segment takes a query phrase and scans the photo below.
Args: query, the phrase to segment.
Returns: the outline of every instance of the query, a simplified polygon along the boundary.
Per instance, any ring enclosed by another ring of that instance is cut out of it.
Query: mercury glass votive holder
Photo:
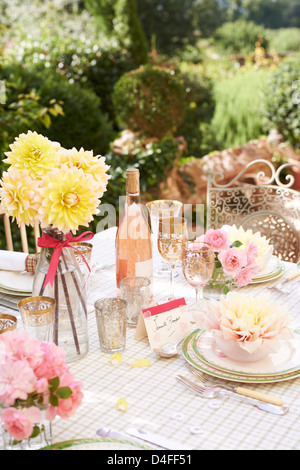
[[[131,327],[136,327],[142,310],[149,306],[150,298],[150,292],[151,280],[146,277],[138,277],[133,276],[122,279],[120,283],[121,296],[127,303],[127,325]]]
[[[122,351],[125,349],[126,341],[126,328],[127,322],[126,318],[127,304],[125,300],[118,298],[105,298],[96,301],[94,305],[100,346],[102,352],[109,353],[113,353]]]

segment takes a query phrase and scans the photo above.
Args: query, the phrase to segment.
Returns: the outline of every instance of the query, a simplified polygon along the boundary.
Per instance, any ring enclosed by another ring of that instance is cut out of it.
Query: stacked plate
[[[4,294],[15,295],[24,297],[32,295],[32,291],[34,275],[30,273],[26,272],[4,271],[0,271],[0,292]]]
[[[272,256],[269,262],[264,270],[260,271],[257,275],[253,277],[252,281],[252,285],[253,284],[269,281],[274,280],[281,276],[285,270],[284,263],[277,258],[276,256]]]
[[[191,366],[204,373],[219,379],[230,380],[235,382],[250,383],[263,383],[284,381],[292,379],[300,376],[300,331],[294,330],[291,338],[287,340],[283,340],[279,342],[278,351],[270,354],[265,358],[256,362],[247,363],[235,361],[226,357],[216,346],[212,333],[202,330],[197,329],[190,334],[182,343],[182,353],[184,358]]]

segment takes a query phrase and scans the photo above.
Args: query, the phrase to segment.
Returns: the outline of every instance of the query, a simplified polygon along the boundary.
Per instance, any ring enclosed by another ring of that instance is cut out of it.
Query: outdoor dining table
[[[180,374],[192,378],[188,371],[187,363],[182,354],[171,358],[163,358],[150,349],[148,338],[135,339],[135,328],[127,328],[126,347],[122,353],[122,362],[116,364],[111,361],[111,355],[100,351],[99,341],[94,311],[94,302],[99,299],[116,296],[115,253],[114,248],[116,228],[112,227],[96,234],[93,240],[92,264],[97,267],[91,273],[88,302],[89,352],[84,358],[71,364],[71,370],[84,385],[84,399],[76,414],[67,420],[56,418],[53,424],[53,442],[97,437],[96,431],[102,427],[107,427],[120,433],[133,426],[180,442],[183,447],[201,450],[300,450],[300,378],[271,383],[247,384],[248,388],[281,397],[290,411],[284,415],[274,415],[261,410],[254,406],[234,398],[207,399],[184,387],[176,381],[176,375]],[[288,284],[291,293],[271,292],[272,299],[287,302],[292,316],[292,327],[300,326],[300,295],[298,278]],[[186,282],[179,268],[174,281],[176,297],[185,297],[187,302],[195,297],[194,291]],[[169,280],[153,278],[153,297],[155,302],[159,303],[168,296]],[[275,281],[253,284],[243,288],[244,293],[261,294],[269,286],[280,281]],[[285,276],[296,271],[296,265],[285,262]],[[125,399],[128,405],[126,410],[120,411],[116,405],[120,398]],[[147,359],[150,364],[144,367],[131,367],[139,359]],[[154,258],[154,266],[159,260]]]

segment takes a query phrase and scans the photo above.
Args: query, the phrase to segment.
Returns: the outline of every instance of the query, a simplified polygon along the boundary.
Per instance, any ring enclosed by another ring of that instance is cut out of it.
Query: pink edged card
[[[189,331],[190,327],[189,317],[186,303],[184,298],[179,298],[166,303],[147,308],[142,311],[142,315],[150,346],[152,350],[158,349],[169,343],[175,344],[185,338]]]

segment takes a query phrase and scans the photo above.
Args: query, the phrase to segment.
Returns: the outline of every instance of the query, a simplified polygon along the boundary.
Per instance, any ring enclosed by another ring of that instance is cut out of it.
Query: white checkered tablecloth
[[[135,329],[127,329],[127,344],[123,355],[123,363],[113,366],[110,361],[110,355],[100,352],[97,330],[93,310],[93,302],[99,298],[116,296],[115,261],[114,243],[115,239],[115,229],[111,228],[94,236],[93,260],[102,264],[102,268],[92,275],[90,282],[89,309],[89,352],[86,357],[71,365],[71,370],[84,385],[84,401],[74,417],[67,420],[56,419],[53,426],[53,443],[73,439],[96,437],[96,429],[105,426],[122,433],[128,426],[135,426],[173,438],[196,449],[215,450],[300,450],[300,378],[283,382],[270,384],[247,384],[248,387],[281,397],[290,410],[286,415],[280,416],[264,412],[253,406],[231,398],[217,399],[218,406],[212,406],[212,400],[202,398],[176,382],[175,375],[180,374],[191,377],[187,371],[185,359],[181,356],[169,359],[161,358],[151,351],[147,340],[136,341],[134,337]],[[288,302],[293,319],[293,326],[300,326],[299,306],[300,300],[299,278],[289,283],[293,293],[285,296],[284,300]],[[175,292],[177,297],[184,297],[188,300],[194,298],[194,291],[185,281],[181,273],[175,279]],[[154,300],[159,303],[169,293],[169,281],[154,279]],[[151,361],[152,366],[141,368],[133,368],[129,365],[141,357]],[[257,284],[244,288],[245,292],[259,293],[266,288],[266,284]],[[122,412],[115,409],[118,398],[124,398],[128,403],[127,412]],[[296,266],[287,262],[285,274],[295,272]],[[272,293],[275,299],[282,298],[282,294]]]

